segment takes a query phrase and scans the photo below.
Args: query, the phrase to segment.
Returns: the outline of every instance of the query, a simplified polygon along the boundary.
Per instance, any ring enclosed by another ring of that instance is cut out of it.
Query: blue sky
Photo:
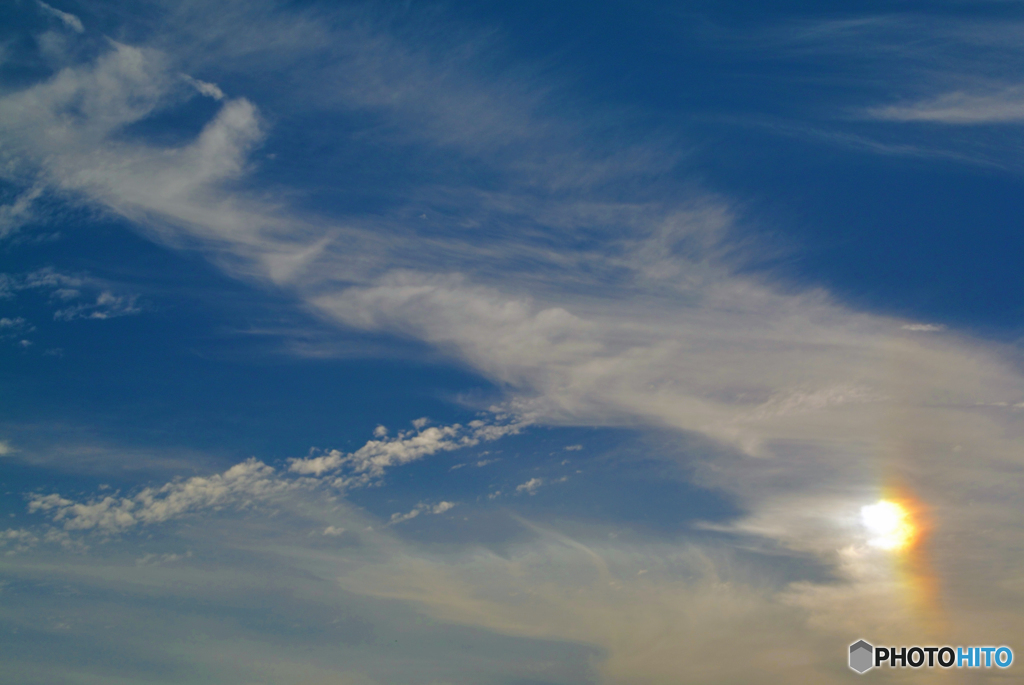
[[[839,682],[848,678],[845,647],[860,638],[879,644],[1015,644],[1024,611],[1020,489],[1024,440],[1020,286],[1024,17],[1019,2],[647,3],[13,2],[0,7],[0,450],[0,667],[17,683],[242,683],[461,684]],[[917,533],[906,549],[880,546],[861,511],[882,499],[902,504]]]

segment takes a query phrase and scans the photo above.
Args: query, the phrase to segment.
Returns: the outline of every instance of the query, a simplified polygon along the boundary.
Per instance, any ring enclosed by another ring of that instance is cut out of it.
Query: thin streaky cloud
[[[1018,146],[1012,143],[996,149],[980,145],[973,146],[953,145],[951,140],[916,136],[911,141],[891,131],[874,131],[865,134],[861,125],[869,117],[861,110],[853,111],[845,110],[831,122],[816,121],[812,123],[791,119],[752,117],[725,118],[720,120],[734,125],[746,128],[755,128],[781,136],[804,140],[864,153],[973,166],[1011,173],[1020,173],[1021,166],[1015,155],[1007,155],[1008,150],[1015,150]],[[850,131],[850,124],[858,127]]]
[[[933,123],[952,125],[1015,124],[1024,123],[1024,87],[1012,86],[991,94],[964,92],[960,91],[948,93],[929,99],[902,105],[891,105],[869,109],[867,113],[872,118],[889,121]]]
[[[60,10],[40,0],[36,0],[38,6],[47,14],[59,20],[67,27],[78,33],[84,33],[85,27],[79,18],[73,14]]]

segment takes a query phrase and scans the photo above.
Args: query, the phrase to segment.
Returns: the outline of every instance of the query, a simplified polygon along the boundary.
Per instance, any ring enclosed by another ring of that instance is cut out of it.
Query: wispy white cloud
[[[193,556],[191,551],[187,551],[183,554],[173,553],[161,553],[163,554],[152,553],[146,554],[135,560],[135,566],[154,566],[173,563],[188,559]]]
[[[79,18],[73,14],[60,10],[40,0],[36,0],[37,4],[46,14],[59,20],[67,27],[78,33],[84,33],[85,27]]]
[[[4,317],[0,317],[0,340],[12,341],[16,341],[21,347],[26,348],[32,345],[32,341],[24,337],[35,330],[35,326],[30,323],[22,317],[16,317],[12,318]]]
[[[94,301],[77,304],[71,307],[57,310],[54,314],[54,318],[60,320],[71,320],[83,318],[100,320],[136,314],[142,311],[136,304],[137,298],[133,296],[118,296],[109,291],[101,291]]]
[[[730,49],[748,54],[755,50],[764,59],[802,62],[834,86],[817,92],[805,91],[791,100],[796,106],[785,116],[789,121],[760,124],[764,129],[870,153],[978,165],[1020,174],[1019,143],[1011,125],[1021,123],[1023,97],[1020,77],[1014,67],[1023,55],[1019,38],[1023,26],[1017,17],[990,18],[968,10],[950,15],[926,11],[866,14],[838,19],[807,19],[783,20],[769,28],[760,27],[747,31],[723,31],[715,37]],[[877,126],[878,122],[929,123],[944,126]],[[960,126],[958,134],[951,136],[948,126]]]
[[[588,129],[589,123],[542,116],[546,85],[509,77],[515,88],[475,75],[470,60],[435,61],[433,53],[406,48],[386,30],[361,25],[334,60],[343,84],[318,100],[343,110],[376,113],[393,138],[439,156],[455,150],[495,171],[497,192],[454,179],[412,191],[379,217],[314,217],[246,188],[256,149],[269,129],[253,100],[228,98],[195,141],[170,149],[126,141],[118,133],[172,101],[182,68],[168,50],[114,45],[95,62],[71,66],[49,80],[0,99],[0,134],[51,185],[127,218],[161,240],[194,240],[231,273],[280,285],[340,327],[416,339],[492,380],[505,391],[506,420],[454,426],[419,426],[390,438],[383,430],[356,452],[329,451],[290,461],[286,475],[256,461],[223,473],[78,503],[58,495],[37,495],[30,506],[67,530],[119,531],[291,489],[304,479],[350,487],[371,483],[396,466],[506,435],[524,423],[646,426],[702,435],[711,445],[692,458],[697,481],[735,499],[747,514],[725,532],[765,540],[792,553],[807,555],[837,572],[837,583],[790,585],[788,593],[770,596],[715,579],[697,588],[629,586],[624,596],[607,589],[620,580],[598,565],[589,603],[574,604],[563,586],[549,584],[558,554],[539,551],[529,585],[545,592],[537,606],[499,598],[488,578],[515,578],[516,565],[484,554],[462,570],[483,580],[469,592],[453,570],[412,558],[398,571],[385,565],[342,579],[363,592],[423,603],[444,618],[514,634],[593,642],[608,648],[610,680],[642,673],[667,682],[680,666],[679,657],[660,649],[657,663],[636,660],[652,644],[682,645],[713,617],[716,637],[742,638],[756,656],[735,665],[734,680],[748,682],[750,664],[770,663],[784,625],[786,634],[805,637],[808,614],[823,625],[860,601],[893,600],[890,575],[872,583],[854,572],[866,563],[855,545],[851,554],[836,553],[837,544],[854,545],[848,513],[880,496],[887,480],[912,483],[918,499],[943,503],[935,546],[951,596],[1017,597],[997,569],[1019,566],[1020,412],[1024,382],[1012,352],[960,336],[906,336],[901,321],[844,307],[822,291],[795,292],[737,270],[729,241],[736,214],[727,198],[645,182],[678,161],[658,156],[658,145],[638,145],[614,154],[592,149],[564,131]],[[248,59],[264,43],[305,56],[285,20],[257,45],[243,31],[224,49]],[[596,619],[631,611],[632,632]],[[327,23],[307,34],[319,50],[331,42]],[[445,213],[432,221],[418,205],[427,196]],[[981,551],[994,562],[983,570],[964,566]],[[81,116],[67,122],[59,114],[79,100]],[[531,493],[544,483],[538,476],[517,487]],[[595,554],[559,540],[591,561]],[[832,27],[844,36],[860,27]]]
[[[0,289],[10,297],[20,291],[34,290],[48,293],[50,303],[56,306],[54,320],[95,319],[99,320],[137,314],[142,311],[137,294],[125,292],[123,288],[85,274],[67,274],[48,267],[21,275],[1,274]],[[13,331],[17,326],[21,329],[32,328],[22,319],[3,319],[10,322],[7,327]]]
[[[223,91],[216,84],[199,80],[187,75],[182,74],[182,78],[198,92],[203,95],[218,101],[224,100],[226,97]]]
[[[428,121],[423,146],[461,145],[507,175],[502,194],[462,187],[444,188],[469,231],[422,237],[400,211],[369,226],[365,220],[319,224],[293,210],[226,189],[224,182],[244,180],[250,153],[265,131],[253,102],[229,99],[195,142],[165,151],[109,140],[120,128],[157,110],[173,91],[174,73],[166,54],[118,44],[94,63],[70,68],[48,82],[4,99],[0,106],[26,133],[17,146],[64,189],[74,189],[168,239],[183,233],[201,241],[234,273],[263,277],[293,290],[317,310],[345,326],[421,339],[509,388],[508,411],[531,420],[591,424],[640,422],[702,433],[753,455],[768,456],[795,442],[861,445],[894,400],[914,406],[941,384],[970,405],[977,399],[1020,402],[1020,378],[1007,372],[999,355],[960,341],[913,342],[895,338],[893,321],[847,310],[820,292],[792,293],[733,271],[725,242],[734,220],[726,200],[711,196],[636,201],[592,195],[594,185],[567,183],[605,164],[623,179],[641,177],[652,168],[580,152],[546,168],[531,151],[547,144],[547,124],[527,97],[506,104],[467,70],[446,63],[462,94],[495,113],[476,116],[477,126],[459,128],[434,101],[435,91],[393,70],[369,35],[351,45],[341,63],[360,53],[367,61],[370,82],[337,93],[339,100],[403,117],[411,111]],[[294,462],[292,468],[322,474],[350,467],[358,478],[370,478],[380,468],[485,437],[497,425],[478,428],[429,428],[412,435],[380,440],[360,454],[327,453]],[[84,118],[67,128],[55,116],[71,97],[85,97]],[[495,152],[496,143],[512,131],[525,141],[523,158]],[[887,372],[895,350],[921,371],[908,380]],[[436,68],[425,54],[399,51],[401,64],[416,64],[412,73]],[[573,248],[572,236],[585,230],[597,247]],[[408,86],[392,109],[385,94]],[[818,458],[824,470],[836,454],[824,449]],[[479,232],[482,225],[503,225],[500,235]],[[884,447],[864,445],[855,462]],[[925,420],[916,439],[929,439]],[[532,185],[522,183],[528,167]],[[49,141],[64,136],[60,148]]]
[[[458,470],[469,466],[473,466],[480,468],[501,461],[499,458],[493,458],[491,459],[482,459],[472,463],[459,463],[452,466],[449,470],[452,471]]]
[[[858,130],[845,130],[836,122],[820,123],[738,120],[736,124],[755,126],[779,135],[823,143],[854,151],[901,158],[928,160],[939,162],[971,165],[1002,171],[1013,171],[1020,170],[1015,160],[985,147],[952,147],[938,144],[932,139],[918,137],[911,139],[899,135],[883,134],[876,130],[870,135]],[[857,120],[863,119],[862,114],[857,114]]]
[[[796,18],[753,28],[752,33],[733,34],[737,49],[772,50],[776,56],[832,59],[837,57],[856,60],[868,73],[833,76],[837,83],[862,83],[863,76],[877,74],[879,69],[888,69],[888,73],[879,74],[887,85],[908,75],[923,76],[972,75],[978,77],[991,78],[1013,74],[1013,66],[1000,58],[1020,52],[1019,34],[1023,23],[1017,18],[993,18],[968,12],[951,15],[924,11],[863,14],[836,19]]]
[[[868,115],[876,119],[893,121],[938,123],[956,125],[1003,124],[1016,124],[1024,122],[1024,86],[1013,85],[994,92],[986,93],[956,91],[908,104],[889,105],[868,109]]]
[[[33,204],[42,194],[45,187],[41,184],[36,184],[29,187],[15,197],[13,203],[0,205],[0,239],[5,238],[19,230],[22,226],[32,221],[37,216],[33,209]]]
[[[26,321],[23,317],[16,317],[12,318],[4,317],[0,319],[0,336],[9,335],[18,335],[32,330],[33,326]]]
[[[925,324],[916,323],[912,324],[905,324],[901,326],[902,330],[917,332],[937,332],[945,330],[945,326],[940,324]]]

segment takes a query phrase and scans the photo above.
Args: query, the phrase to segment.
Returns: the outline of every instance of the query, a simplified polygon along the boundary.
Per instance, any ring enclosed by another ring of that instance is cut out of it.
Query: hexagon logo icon
[[[872,645],[863,640],[860,640],[849,646],[849,667],[858,673],[862,674],[873,667],[873,655],[874,649]]]

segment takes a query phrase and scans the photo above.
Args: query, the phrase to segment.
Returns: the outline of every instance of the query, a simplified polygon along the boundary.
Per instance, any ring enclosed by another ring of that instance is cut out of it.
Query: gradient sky
[[[1024,5],[1013,0],[902,2],[348,2],[7,0],[0,10],[0,517],[0,680],[13,683],[325,683],[348,685],[496,685],[849,682],[848,644],[1010,645],[1024,658],[1024,395],[1021,256],[1024,252]],[[860,510],[883,499],[903,503],[918,532],[905,550],[874,546]],[[947,672],[946,682],[1016,682],[1024,671]],[[940,674],[880,671],[870,678],[916,683]]]

